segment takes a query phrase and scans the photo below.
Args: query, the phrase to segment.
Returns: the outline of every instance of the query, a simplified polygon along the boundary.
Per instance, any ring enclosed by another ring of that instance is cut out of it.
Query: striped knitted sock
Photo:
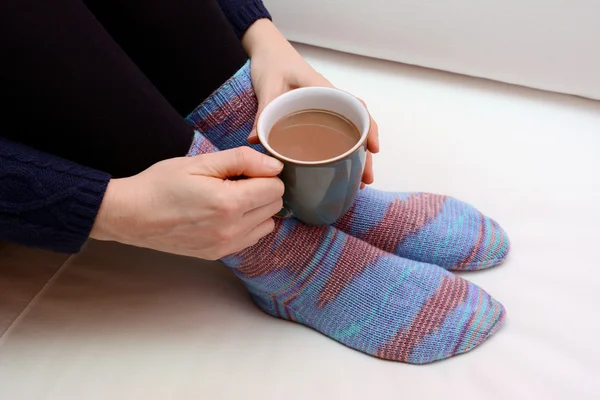
[[[505,315],[504,307],[479,287],[437,266],[404,259],[383,251],[332,227],[311,227],[294,220],[278,220],[275,231],[254,246],[223,260],[244,282],[256,304],[268,314],[307,326],[351,348],[382,359],[417,364],[423,364],[451,357],[473,349],[494,333],[502,325]]]
[[[450,197],[425,193],[390,193],[367,188],[360,192],[352,208],[335,226],[347,233],[393,254],[418,261],[434,264],[450,270],[477,270],[497,265],[505,259],[509,251],[509,241],[507,235],[499,225],[470,205]],[[249,62],[206,101],[187,117],[187,121],[206,136],[215,146],[222,150],[247,145],[247,137],[252,128],[257,110],[257,101],[252,87]],[[263,146],[253,145],[256,150],[264,152]]]
[[[275,230],[253,246],[221,260],[243,280],[255,303],[267,314],[306,325],[347,346],[367,354],[388,360],[419,364],[429,363],[469,351],[481,343],[501,326],[505,315],[504,307],[480,288],[434,265],[404,259],[383,251],[332,227],[311,227],[294,220],[277,220]],[[197,131],[188,155],[211,153],[219,150]]]

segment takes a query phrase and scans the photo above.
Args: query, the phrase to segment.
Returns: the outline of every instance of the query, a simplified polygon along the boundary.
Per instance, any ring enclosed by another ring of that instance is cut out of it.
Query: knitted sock
[[[276,222],[276,230],[254,246],[222,260],[243,280],[255,303],[268,314],[307,326],[351,348],[382,359],[417,364],[423,364],[447,358],[473,349],[494,333],[502,325],[505,315],[504,307],[479,287],[437,266],[404,259],[383,251],[332,227],[311,227],[292,219]]]
[[[422,364],[444,359],[473,349],[496,331],[502,324],[505,314],[503,306],[480,288],[434,265],[404,259],[383,251],[332,227],[311,227],[290,219],[276,221],[276,229],[253,246],[221,260],[243,280],[255,303],[267,314],[306,325],[347,346],[367,354],[388,360]],[[197,131],[188,155],[211,153],[219,150],[205,137]]]
[[[335,226],[347,233],[393,254],[418,261],[434,264],[450,270],[477,270],[497,265],[505,259],[509,251],[509,241],[507,235],[499,225],[470,205],[450,197],[425,193],[390,193],[367,188],[359,193],[352,208]],[[187,117],[187,121],[206,136],[216,147],[222,150],[247,145],[247,138],[252,128],[257,110],[257,102],[251,82],[249,62],[207,100]],[[264,152],[264,147],[253,144],[254,149]]]

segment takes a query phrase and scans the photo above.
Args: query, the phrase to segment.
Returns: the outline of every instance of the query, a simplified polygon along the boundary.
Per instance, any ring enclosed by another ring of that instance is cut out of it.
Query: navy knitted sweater
[[[7,240],[27,246],[42,248],[65,253],[76,253],[87,240],[104,195],[110,175],[31,148],[2,137],[0,132],[0,240]],[[240,38],[255,20],[271,17],[260,0],[218,0],[224,13]]]

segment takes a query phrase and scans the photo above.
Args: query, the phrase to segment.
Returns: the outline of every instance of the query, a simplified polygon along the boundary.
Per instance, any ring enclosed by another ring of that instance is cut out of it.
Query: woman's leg
[[[239,70],[245,59],[241,46],[218,7],[217,1],[175,0],[164,6],[161,0],[152,0],[148,3],[137,0],[125,0],[117,4],[98,0],[85,0],[107,28],[172,103],[178,105],[178,111],[183,115],[188,115],[188,121],[219,148],[224,149],[245,145],[256,115],[257,102],[253,91],[248,64]],[[360,193],[352,209],[336,226],[343,231],[396,255],[457,270],[472,270],[486,268],[500,263],[508,254],[509,242],[506,234],[498,224],[468,204],[446,196],[423,193],[389,193],[367,189]],[[196,72],[205,69],[207,60],[225,60],[229,63],[220,76],[216,70],[209,85],[202,81],[204,76]],[[222,88],[205,101],[201,101],[227,80]],[[219,39],[210,43],[200,39],[212,35]],[[203,15],[211,15],[209,24],[201,23]],[[191,114],[190,110],[202,102]],[[254,148],[264,151],[259,145]]]
[[[500,327],[504,318],[504,308],[480,288],[435,266],[396,257],[331,227],[316,228],[287,220],[277,222],[275,231],[264,238],[256,245],[223,260],[245,283],[259,307],[271,315],[302,323],[352,348],[384,359],[414,363],[426,363],[469,351],[484,341]],[[48,99],[52,92],[73,94],[74,98],[58,95],[55,104],[37,104],[31,100],[19,98],[19,103],[34,106],[31,111],[52,119],[51,128],[63,128],[70,134],[57,134],[63,145],[57,149],[65,152],[64,145],[75,145],[74,155],[86,162],[90,156],[97,163],[113,168],[121,166],[120,156],[126,160],[124,171],[135,169],[148,160],[145,155],[159,156],[159,149],[172,144],[171,129],[181,136],[180,146],[171,148],[172,156],[186,154],[192,131],[122,53],[118,51],[85,10],[75,6],[74,1],[53,1],[46,16],[58,18],[56,26],[45,24],[44,17],[34,21],[50,30],[45,38],[34,29],[33,39],[14,27],[21,45],[28,45],[36,55],[19,55],[18,46],[10,48],[9,55],[22,57],[20,64],[34,73],[35,60],[51,59],[44,63],[50,69],[34,76],[36,83],[42,85],[42,95],[36,94],[33,83],[17,82],[12,89],[13,95],[18,95],[18,88],[28,89],[34,98]],[[217,106],[231,105],[238,93],[246,93],[247,69],[241,69],[225,87],[233,89],[235,95],[229,96],[221,90],[196,110],[194,123],[207,128],[225,118],[230,127],[246,126],[248,121],[238,115],[220,114]],[[196,132],[192,153],[204,153],[218,150],[200,134]],[[146,130],[153,130],[152,122],[166,128],[145,139]],[[135,139],[134,146],[124,149],[114,147],[129,143],[121,137],[129,135]],[[31,134],[32,129],[27,129],[27,139],[53,143]],[[85,122],[95,135],[82,138],[88,130],[77,130],[73,127],[86,128]],[[123,125],[141,129],[131,132],[122,129]],[[87,149],[98,151],[99,157],[85,153]],[[58,3],[62,7],[57,15],[51,13]],[[60,46],[58,54],[51,54],[52,46]],[[68,124],[70,112],[78,124]],[[95,46],[98,53],[86,51],[88,46]],[[43,125],[33,126],[48,134]],[[131,114],[145,120],[136,122]],[[139,162],[129,163],[131,155]],[[103,122],[96,125],[94,115]],[[203,120],[202,111],[210,112]],[[61,92],[61,84],[69,88]],[[21,23],[28,20],[21,14]],[[23,81],[26,75],[16,75]],[[126,104],[135,99],[137,104]]]
[[[0,65],[0,79],[4,99],[8,100],[0,110],[3,120],[2,135],[56,155],[109,172],[117,177],[134,174],[163,159],[185,155],[189,148],[193,135],[193,130],[116,43],[80,0],[60,0],[49,2],[29,0],[6,0],[0,6],[0,47],[2,58]]]
[[[185,116],[234,74],[247,61],[247,56],[239,40],[219,6],[217,0],[124,0],[120,1],[90,0],[83,0],[102,25],[182,116]]]

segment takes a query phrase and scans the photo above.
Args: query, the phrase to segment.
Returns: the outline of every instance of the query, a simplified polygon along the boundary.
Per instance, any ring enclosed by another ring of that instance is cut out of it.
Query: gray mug
[[[307,224],[314,225],[331,225],[347,213],[354,201],[360,187],[366,162],[367,138],[370,127],[370,116],[365,106],[355,97],[346,92],[337,89],[322,87],[308,87],[290,91],[276,98],[265,107],[257,122],[257,132],[260,141],[270,155],[282,161],[284,166],[280,176],[285,186],[284,208],[277,216],[281,218],[293,217]],[[281,118],[289,114],[308,109],[322,109],[337,113],[347,118],[357,126],[361,135],[357,143],[349,151],[334,158],[318,161],[298,161],[282,155],[273,150],[269,144],[269,134],[274,124]]]

